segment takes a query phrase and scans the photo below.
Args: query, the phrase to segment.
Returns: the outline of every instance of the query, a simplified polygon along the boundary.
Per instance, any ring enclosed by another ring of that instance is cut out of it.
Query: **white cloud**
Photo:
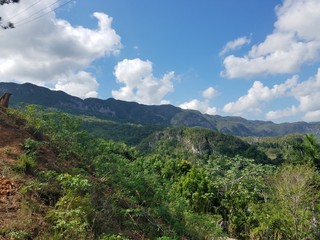
[[[269,120],[273,120],[277,119],[290,117],[296,115],[298,112],[298,110],[296,106],[291,106],[291,107],[281,110],[274,111],[270,111],[266,114],[266,118]]]
[[[274,31],[261,43],[252,47],[251,51],[246,55],[242,57],[237,57],[233,55],[227,56],[224,60],[224,64],[225,70],[221,72],[221,75],[230,78],[247,78],[262,74],[266,75],[271,74],[281,74],[297,72],[302,65],[308,62],[312,62],[319,59],[320,51],[320,30],[319,26],[320,18],[320,0],[284,0],[283,4],[276,9],[277,20],[274,25]]]
[[[316,75],[294,86],[291,90],[290,96],[295,98],[298,102],[298,106],[292,106],[289,108],[282,109],[274,111],[271,111],[266,114],[266,118],[271,120],[294,116],[298,114],[303,114],[303,120],[308,121],[320,121],[320,100],[319,102],[320,96],[320,67]]]
[[[210,87],[208,88],[202,92],[202,96],[206,99],[208,99],[208,100],[212,98],[218,94],[217,90],[212,87]]]
[[[230,114],[237,115],[244,115],[248,113],[259,113],[262,111],[262,107],[263,103],[268,102],[275,99],[286,95],[290,90],[294,88],[297,84],[298,77],[294,76],[286,81],[284,84],[275,85],[271,88],[264,86],[260,81],[255,81],[252,87],[248,91],[246,95],[240,97],[237,101],[228,103],[223,107],[223,111]]]
[[[320,121],[320,67],[317,73],[312,77],[302,82],[298,83],[298,76],[294,76],[281,84],[275,85],[271,88],[264,86],[260,81],[255,81],[252,87],[248,90],[247,94],[239,98],[237,101],[226,104],[223,109],[224,112],[235,115],[245,116],[249,113],[262,113],[264,109],[264,104],[272,101],[278,98],[294,98],[299,104],[281,109],[268,111],[265,116],[267,120],[278,120],[296,116],[299,114],[303,115],[302,120],[309,121]]]
[[[86,70],[94,60],[111,54],[115,55],[120,51],[121,47],[120,37],[111,26],[112,18],[103,13],[94,13],[93,16],[97,19],[98,23],[97,29],[91,29],[80,26],[73,27],[69,22],[57,18],[53,12],[38,19],[28,23],[26,22],[33,19],[28,17],[33,13],[45,8],[56,2],[53,0],[44,0],[35,5],[28,11],[16,14],[37,2],[35,0],[31,1],[22,1],[18,4],[12,4],[0,7],[0,15],[4,20],[16,15],[18,16],[10,21],[15,23],[16,29],[3,31],[0,40],[0,81],[30,82],[36,84],[63,90],[73,95],[84,98],[88,96],[95,97],[97,96],[98,83],[94,77]]]
[[[241,48],[243,45],[248,44],[249,44],[251,40],[249,38],[245,37],[241,37],[234,40],[235,41],[230,41],[225,45],[223,49],[219,54],[221,56],[225,55],[228,52],[232,50],[235,50]]]
[[[293,91],[294,95],[300,103],[300,109],[303,111],[311,111],[320,109],[320,100],[319,102],[320,96],[320,69],[319,67],[317,74],[309,79],[299,84]]]
[[[293,94],[295,98],[299,101],[299,109],[302,113],[306,114],[305,115],[304,119],[308,121],[312,118],[314,121],[314,118],[318,115],[316,114],[320,109],[320,100],[319,102],[320,96],[320,69],[319,67],[317,74],[309,79],[301,83],[293,90]],[[318,121],[320,121],[320,118],[318,118]]]
[[[97,93],[95,90],[89,91],[87,90],[92,89],[97,89],[99,85],[98,84],[95,78],[89,73],[84,71],[80,71],[73,75],[70,75],[70,74],[63,79],[63,77],[60,77],[56,85],[56,90],[61,90],[69,93],[69,94],[83,98],[97,97]]]
[[[304,117],[304,120],[309,122],[320,121],[320,110],[316,110],[318,111],[311,111],[306,113]]]
[[[179,105],[180,108],[185,109],[190,109],[197,110],[203,113],[210,114],[208,115],[213,115],[217,114],[217,110],[216,107],[211,107],[209,101],[211,99],[218,94],[217,90],[212,87],[209,87],[202,92],[202,96],[204,99],[203,101],[196,99],[194,99],[188,102],[185,102]]]
[[[214,115],[217,113],[217,109],[214,107],[210,107],[209,104],[208,100],[202,101],[201,101],[197,99],[194,99],[188,102],[182,103],[184,104],[179,105],[180,108],[185,109],[191,109],[200,111],[200,112],[212,115]]]
[[[174,77],[174,72],[169,72],[159,79],[153,76],[153,69],[152,62],[148,61],[144,61],[138,58],[130,60],[125,59],[117,64],[114,71],[114,75],[116,78],[118,83],[125,85],[118,90],[113,90],[112,95],[114,98],[129,101],[135,101],[139,103],[148,104],[165,104],[170,102],[164,99],[166,95],[174,90],[172,81]]]

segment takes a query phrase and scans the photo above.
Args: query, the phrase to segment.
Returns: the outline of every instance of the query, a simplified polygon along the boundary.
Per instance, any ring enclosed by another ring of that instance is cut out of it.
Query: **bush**
[[[24,151],[27,155],[31,155],[37,157],[38,157],[38,152],[40,147],[42,143],[43,142],[40,142],[30,138],[26,138],[22,144],[21,144],[24,150]]]
[[[114,235],[114,234],[112,235],[104,235],[99,239],[102,240],[127,240],[127,238],[125,238],[119,235]]]
[[[10,239],[15,240],[25,240],[30,239],[29,233],[27,231],[23,230],[14,230],[16,231],[12,231],[5,235]]]
[[[15,169],[24,173],[29,174],[33,173],[34,170],[37,164],[36,165],[36,160],[34,156],[30,156],[25,153],[22,153],[18,158],[18,163],[15,168]]]

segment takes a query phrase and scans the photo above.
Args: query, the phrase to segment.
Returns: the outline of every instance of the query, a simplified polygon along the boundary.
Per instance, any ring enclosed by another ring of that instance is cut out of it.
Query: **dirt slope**
[[[22,144],[26,139],[34,137],[25,129],[24,123],[22,120],[16,117],[8,115],[7,113],[0,109],[0,239],[25,239],[23,238],[16,238],[28,232],[33,232],[37,229],[40,229],[44,222],[42,216],[34,211],[30,205],[30,199],[22,193],[22,188],[28,184],[32,180],[32,176],[21,173],[14,170],[16,165],[17,165],[19,156],[23,153]]]

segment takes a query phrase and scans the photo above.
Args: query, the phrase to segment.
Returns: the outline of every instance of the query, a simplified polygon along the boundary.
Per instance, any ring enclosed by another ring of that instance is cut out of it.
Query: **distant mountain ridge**
[[[239,117],[224,117],[217,115],[207,115],[194,110],[186,110],[170,105],[146,105],[118,100],[111,98],[104,100],[94,98],[82,99],[69,95],[62,91],[55,91],[42,87],[28,83],[22,84],[0,82],[0,93],[9,92],[13,94],[10,100],[11,106],[16,106],[21,103],[28,104],[35,104],[40,105],[46,108],[53,108],[70,113],[77,114],[91,115],[97,117],[116,121],[136,123],[173,126],[202,127],[228,134],[239,136],[280,136],[293,133],[311,133],[320,135],[320,122],[307,123],[305,122],[285,123],[277,124],[270,121],[255,121],[249,120]]]

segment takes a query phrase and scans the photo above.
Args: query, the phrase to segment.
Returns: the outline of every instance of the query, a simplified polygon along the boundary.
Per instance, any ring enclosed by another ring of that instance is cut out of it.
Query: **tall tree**
[[[4,29],[13,28],[14,28],[14,24],[10,22],[3,23],[2,17],[0,17],[0,28]],[[15,3],[17,3],[21,0],[0,0],[0,5]]]
[[[319,176],[315,168],[309,165],[288,165],[290,164],[282,166],[275,175],[270,178],[269,185],[270,188],[265,202],[256,206],[253,212],[257,215],[259,226],[251,231],[251,236],[255,239],[289,239],[293,240],[308,239],[319,239],[319,212],[318,208],[319,204]]]

